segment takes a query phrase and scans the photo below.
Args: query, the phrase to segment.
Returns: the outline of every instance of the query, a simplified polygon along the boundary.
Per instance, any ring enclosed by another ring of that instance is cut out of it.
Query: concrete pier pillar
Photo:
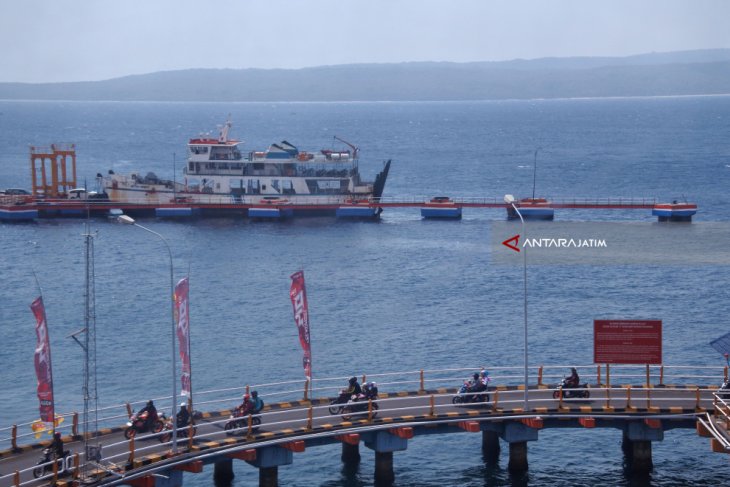
[[[278,487],[278,467],[274,466],[273,467],[259,468],[259,487]]]
[[[497,463],[500,456],[500,445],[499,440],[500,434],[495,431],[482,430],[482,449],[484,458],[487,463]]]
[[[393,460],[393,451],[383,452],[375,451],[375,486],[388,486],[392,485],[394,481]]]
[[[633,441],[633,452],[630,470],[635,473],[647,473],[651,472],[653,468],[652,451],[652,445],[651,441]]]
[[[509,443],[509,459],[508,470],[511,472],[519,472],[528,470],[527,451],[527,441],[515,442]]]
[[[351,464],[356,464],[360,462],[361,458],[359,451],[359,444],[354,444],[354,445],[344,442],[343,441],[342,446],[341,462]]]
[[[622,443],[622,447],[625,457],[625,464],[627,469],[633,473],[649,473],[653,468],[651,441],[662,441],[664,436],[662,423],[652,423],[635,421],[627,424],[624,430]]]
[[[214,482],[216,487],[227,487],[231,485],[234,478],[233,468],[232,466],[233,462],[232,459],[223,459],[215,462],[214,467]]]

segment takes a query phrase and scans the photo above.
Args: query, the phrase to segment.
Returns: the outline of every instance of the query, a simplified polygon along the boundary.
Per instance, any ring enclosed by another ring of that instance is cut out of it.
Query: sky
[[[414,61],[441,61],[462,62],[578,56],[623,56],[644,53],[730,47],[730,0],[223,0],[0,0],[0,82],[49,82],[102,80],[128,75],[193,68],[292,68],[355,63],[394,63]]]

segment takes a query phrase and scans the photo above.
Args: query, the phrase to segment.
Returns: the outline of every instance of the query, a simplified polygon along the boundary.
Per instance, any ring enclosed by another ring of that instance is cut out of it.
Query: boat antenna
[[[536,164],[538,151],[541,150],[541,147],[537,147],[534,152],[533,173],[533,182],[532,197],[533,202],[535,198],[536,171]]]

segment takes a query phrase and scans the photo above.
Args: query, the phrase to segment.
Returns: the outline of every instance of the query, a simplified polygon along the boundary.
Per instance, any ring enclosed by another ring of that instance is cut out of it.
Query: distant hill
[[[295,69],[196,69],[162,72],[91,82],[45,83],[0,83],[0,99],[156,101],[412,101],[521,99],[554,98],[730,94],[730,48],[666,53],[653,53],[620,58],[598,57],[553,58],[469,63],[425,62],[390,64],[354,64]]]

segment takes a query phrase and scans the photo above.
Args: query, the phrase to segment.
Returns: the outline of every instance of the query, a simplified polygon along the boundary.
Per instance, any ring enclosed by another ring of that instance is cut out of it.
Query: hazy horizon
[[[339,0],[311,0],[303,3],[289,0],[247,1],[225,0],[212,4],[191,0],[172,0],[115,2],[110,0],[5,0],[0,21],[0,40],[7,48],[0,53],[0,82],[27,82],[32,83],[106,80],[125,76],[190,69],[291,69],[352,64],[390,64],[408,62],[495,62],[508,60],[574,57],[623,57],[647,53],[730,48],[730,30],[726,26],[730,13],[730,2],[715,0],[688,2],[681,0],[586,2],[582,0],[528,0],[506,3],[483,0],[463,0],[449,4],[435,0],[372,0],[368,2],[343,2]]]

